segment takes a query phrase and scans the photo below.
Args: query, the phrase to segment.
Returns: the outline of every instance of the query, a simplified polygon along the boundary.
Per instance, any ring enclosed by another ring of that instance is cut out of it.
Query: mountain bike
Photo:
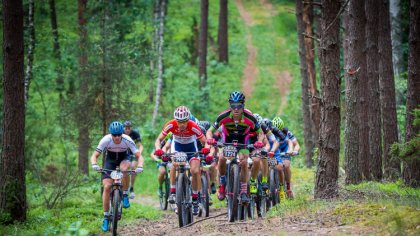
[[[111,187],[109,206],[109,213],[108,217],[110,226],[110,230],[113,236],[118,234],[117,233],[118,222],[122,216],[122,199],[123,195],[122,184],[123,173],[126,173],[130,175],[135,174],[135,170],[128,170],[124,171],[120,170],[118,165],[115,170],[102,169],[97,172],[102,173],[106,173],[111,171],[110,176],[113,179],[113,183]]]
[[[268,178],[269,186],[269,197],[267,203],[267,208],[270,209],[280,202],[279,193],[279,181],[278,172],[275,168],[276,164],[277,166],[277,161],[275,157],[270,157],[269,159],[268,157],[269,175],[269,180]]]
[[[167,210],[168,205],[168,201],[170,186],[169,171],[172,165],[173,164],[169,161],[170,162],[162,162],[161,164],[165,169],[164,181],[162,185],[160,186],[159,187],[158,192],[159,196],[160,208],[162,210]],[[174,207],[170,203],[170,208],[173,210]]]
[[[209,174],[209,170],[211,166],[207,164],[205,159],[205,155],[201,155],[200,159],[201,181],[201,186],[202,186],[200,194],[200,210],[198,215],[200,218],[203,214],[206,218],[207,217],[209,216],[210,196],[210,192],[209,181],[210,177]]]
[[[240,169],[238,161],[238,152],[240,148],[252,148],[253,145],[240,144],[236,142],[230,143],[222,143],[218,142],[216,145],[220,148],[223,148],[223,155],[227,160],[227,171],[226,175],[227,179],[226,190],[226,196],[228,209],[228,221],[233,222],[237,219],[246,219],[248,209],[247,208],[247,204],[239,202],[240,178]]]

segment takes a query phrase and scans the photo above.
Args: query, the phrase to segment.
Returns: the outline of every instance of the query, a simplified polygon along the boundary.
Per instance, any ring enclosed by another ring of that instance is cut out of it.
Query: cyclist
[[[288,197],[289,198],[293,198],[294,196],[292,191],[290,181],[291,183],[291,167],[290,165],[291,157],[294,156],[298,155],[300,147],[300,146],[296,138],[293,134],[288,128],[284,127],[284,123],[282,119],[279,117],[275,117],[273,120],[273,124],[281,131],[287,136],[287,138],[291,140],[292,145],[287,145],[283,145],[283,149],[282,150],[288,151],[289,155],[286,156],[283,161],[284,163],[285,174],[286,184],[286,193]],[[288,149],[289,147],[291,147],[289,152]]]
[[[228,100],[230,104],[230,108],[222,112],[217,118],[212,127],[208,130],[206,135],[208,140],[206,146],[214,145],[216,142],[212,134],[222,126],[222,137],[224,142],[229,143],[237,142],[239,144],[248,144],[248,136],[250,132],[256,132],[258,135],[258,139],[254,144],[254,148],[262,148],[264,145],[262,141],[264,137],[260,131],[260,128],[255,117],[253,116],[252,112],[244,108],[245,98],[244,93],[237,91],[235,91],[230,94]],[[240,199],[243,203],[249,201],[247,190],[248,186],[248,173],[247,162],[249,155],[249,150],[242,147],[239,151],[239,164],[241,168],[240,179],[241,184],[240,191]],[[220,177],[219,192],[218,196],[219,200],[223,200],[225,198],[226,172],[226,157],[220,157],[218,164]],[[260,167],[254,164],[251,171],[252,173],[254,168]]]
[[[263,142],[265,145],[264,149],[269,151],[267,155],[271,157],[274,156],[274,152],[279,146],[279,145],[275,137],[271,131],[271,121],[267,119],[263,119],[259,114],[254,114],[254,115],[264,134]],[[263,157],[263,158],[254,158],[254,164],[260,159],[260,164],[259,162],[260,169],[262,173],[262,177],[261,182],[263,190],[267,190],[269,187],[267,180],[268,180],[268,163],[267,159]],[[256,193],[257,191],[256,183],[255,178],[258,175],[259,169],[255,169],[253,173],[251,173],[250,186],[250,193]],[[258,135],[253,131],[250,135],[249,143],[253,143],[257,141]],[[271,142],[273,145],[269,146]]]
[[[101,170],[97,163],[98,158],[102,152],[106,151],[106,156],[104,162],[104,169],[114,170],[118,165],[123,172],[129,169],[130,165],[129,157],[126,150],[130,149],[137,159],[138,165],[135,170],[136,173],[141,173],[143,170],[143,166],[144,160],[132,139],[127,135],[123,134],[124,130],[123,125],[119,121],[115,121],[110,124],[109,129],[110,134],[103,137],[91,157],[92,169],[96,171]],[[102,199],[104,214],[104,218],[102,228],[104,232],[108,231],[108,226],[109,222],[108,217],[110,192],[113,181],[110,176],[111,171],[105,171],[102,175],[102,181],[104,188]],[[126,208],[130,207],[128,196],[128,175],[124,173],[123,182],[123,207]]]
[[[190,120],[190,112],[188,108],[184,106],[180,106],[174,110],[174,119],[166,123],[162,131],[156,140],[155,145],[156,149],[154,153],[157,156],[161,156],[165,153],[160,147],[161,142],[170,131],[173,135],[173,139],[171,143],[171,152],[181,151],[182,152],[198,152],[197,142],[197,138],[200,142],[205,143],[206,139],[198,125],[194,122]],[[198,205],[198,194],[201,188],[200,169],[200,159],[188,153],[188,159],[192,176],[192,190],[193,210],[193,214],[197,215],[199,210]],[[175,177],[177,165],[172,165],[170,172],[170,183],[171,181],[169,203],[174,204],[176,190],[175,188],[176,181]],[[207,148],[202,148],[201,151],[204,154],[208,154],[210,150]]]
[[[166,161],[164,162],[170,161],[166,159],[163,160],[158,158],[154,155],[154,150],[153,150],[150,155],[153,161],[154,160],[157,164],[158,172],[158,177],[159,189],[162,189],[163,187],[164,178],[166,170],[164,164],[162,164],[162,161]],[[172,133],[169,133],[162,141],[160,147],[161,145],[161,149],[165,152],[170,149],[170,140],[172,136]]]
[[[141,156],[143,151],[143,146],[140,133],[132,128],[132,123],[128,120],[127,119],[124,123],[124,133],[130,137],[137,145]],[[135,195],[134,190],[134,186],[136,177],[135,173],[134,175],[131,175],[131,179],[129,191],[130,193],[130,199],[134,199]],[[131,162],[130,167],[131,169],[135,169],[138,163],[135,157],[131,151],[132,150],[127,150]]]

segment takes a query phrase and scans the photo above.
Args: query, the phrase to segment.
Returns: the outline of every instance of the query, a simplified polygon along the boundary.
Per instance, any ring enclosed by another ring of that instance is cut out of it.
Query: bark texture
[[[322,0],[321,30],[321,39],[319,48],[321,69],[321,91],[322,95],[321,106],[320,152],[318,163],[315,186],[315,198],[329,198],[336,197],[338,193],[337,188],[340,141],[340,53],[339,30],[339,20],[337,16],[340,10],[340,0]]]
[[[220,0],[219,24],[218,32],[218,36],[219,56],[219,61],[227,64],[228,62],[228,0]]]

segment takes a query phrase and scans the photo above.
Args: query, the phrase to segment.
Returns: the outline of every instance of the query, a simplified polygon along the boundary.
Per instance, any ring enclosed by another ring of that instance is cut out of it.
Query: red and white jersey
[[[162,135],[165,136],[172,132],[173,136],[173,140],[181,144],[193,143],[194,142],[198,139],[200,139],[204,136],[201,130],[198,125],[194,122],[190,120],[188,121],[186,129],[182,131],[180,130],[176,121],[177,120],[172,120],[165,124],[165,125],[162,131]]]

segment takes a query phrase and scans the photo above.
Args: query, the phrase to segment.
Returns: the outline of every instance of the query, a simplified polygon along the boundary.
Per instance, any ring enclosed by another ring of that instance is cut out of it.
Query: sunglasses
[[[112,134],[113,137],[118,137],[122,136],[122,134]]]
[[[244,104],[231,104],[230,106],[233,110],[240,109],[244,108]]]
[[[188,122],[188,120],[184,120],[186,121],[177,121],[177,123],[182,124],[184,124]]]

